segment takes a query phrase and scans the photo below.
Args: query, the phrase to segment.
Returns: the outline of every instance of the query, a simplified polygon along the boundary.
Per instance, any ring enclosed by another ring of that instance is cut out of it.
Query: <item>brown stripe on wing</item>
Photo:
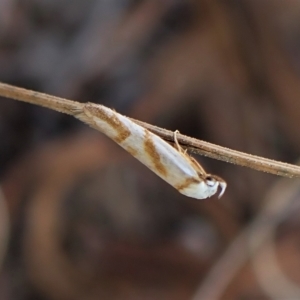
[[[150,158],[155,168],[162,176],[166,177],[167,175],[167,171],[164,165],[162,164],[160,156],[155,146],[148,130],[145,130],[145,134],[144,149],[146,153]]]
[[[130,153],[132,156],[136,157],[138,155],[138,151],[133,148],[129,146],[127,146],[126,149],[126,151]]]
[[[175,186],[175,188],[179,191],[183,190],[190,186],[192,184],[196,184],[200,183],[200,180],[196,178],[192,177],[188,178],[186,178],[185,181],[181,184]]]
[[[113,114],[109,114],[103,109],[102,109],[101,105],[89,104],[87,104],[84,108],[91,112],[93,116],[97,117],[105,122],[118,132],[118,134],[116,138],[113,139],[118,143],[121,143],[128,138],[131,134],[130,130],[121,122],[116,113],[113,112]]]

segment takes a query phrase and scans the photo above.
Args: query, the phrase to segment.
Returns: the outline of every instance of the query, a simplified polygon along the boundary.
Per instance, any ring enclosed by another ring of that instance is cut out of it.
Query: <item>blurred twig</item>
[[[281,176],[293,178],[294,177],[300,177],[300,167],[298,166],[285,163],[241,152],[213,144],[180,134],[178,134],[178,141],[182,146],[192,152],[212,158],[261,171]],[[12,99],[34,104],[42,106],[68,114],[72,115],[71,108],[74,107],[83,106],[83,103],[73,101],[25,89],[2,83],[0,83],[0,96],[6,97]],[[140,121],[132,119],[133,121],[156,134],[165,140],[173,143],[174,132],[166,129],[165,129]]]
[[[10,226],[9,213],[8,211],[6,199],[2,190],[2,188],[0,185],[0,268],[1,268],[7,251],[8,243],[10,232]]]
[[[293,203],[298,201],[299,189],[299,182],[293,182],[281,180],[268,194],[264,205],[261,210],[251,223],[243,229],[220,258],[213,266],[208,274],[199,286],[191,300],[208,300],[212,299],[216,300],[221,299],[228,286],[239,273],[249,259],[253,263],[251,265],[260,286],[266,294],[272,299],[299,299],[300,293],[300,288],[297,284],[292,282],[283,272],[276,258],[275,235],[276,228],[287,216],[288,212],[295,210]]]

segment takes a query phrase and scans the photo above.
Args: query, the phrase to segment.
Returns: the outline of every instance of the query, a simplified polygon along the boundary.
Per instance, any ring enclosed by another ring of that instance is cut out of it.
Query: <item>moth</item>
[[[227,184],[223,179],[215,175],[207,174],[201,165],[184,151],[178,142],[177,137],[178,131],[174,131],[174,146],[165,141],[161,138],[128,118],[105,106],[91,103],[83,103],[55,97],[5,85],[6,89],[10,91],[10,97],[17,100],[42,106],[63,113],[71,115],[105,134],[151,170],[181,193],[189,197],[200,199],[204,199],[216,194],[220,188],[219,198],[224,194]],[[21,98],[20,95],[26,95]]]
[[[99,130],[117,143],[128,152],[164,180],[184,195],[197,199],[205,199],[217,193],[220,186],[220,190],[219,198],[224,194],[227,184],[223,179],[215,175],[207,174],[201,165],[184,151],[179,144],[177,138],[178,131],[174,131],[174,137],[175,147],[171,145],[158,136],[122,115],[104,106],[90,103],[83,105],[83,108],[74,111],[74,116],[82,121]]]

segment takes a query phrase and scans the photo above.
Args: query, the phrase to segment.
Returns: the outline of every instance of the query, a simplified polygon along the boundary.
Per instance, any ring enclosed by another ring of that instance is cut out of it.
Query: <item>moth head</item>
[[[205,199],[210,197],[214,195],[218,192],[219,186],[221,190],[219,194],[219,199],[224,193],[227,185],[225,181],[221,178],[215,175],[205,174],[200,174],[198,179],[178,189],[181,193],[189,197],[191,197],[197,199]]]
[[[204,180],[206,184],[210,189],[218,191],[217,190],[219,186],[221,191],[218,197],[219,198],[221,198],[225,191],[227,186],[226,182],[221,178],[215,175],[213,175],[207,174]]]

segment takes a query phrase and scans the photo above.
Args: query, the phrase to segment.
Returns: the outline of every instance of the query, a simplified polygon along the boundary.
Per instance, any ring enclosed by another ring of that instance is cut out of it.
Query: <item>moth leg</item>
[[[183,150],[183,149],[180,145],[177,138],[177,134],[180,132],[177,130],[175,130],[174,133],[174,139],[175,145],[177,149],[180,153],[182,153],[186,154],[187,149],[185,150]]]
[[[198,161],[194,158],[190,156],[189,155],[190,160],[194,163],[198,170],[202,175],[206,175],[207,174],[204,169]]]
[[[175,145],[178,151],[183,154],[187,156],[195,166],[198,171],[201,175],[205,175],[207,174],[204,169],[196,159],[195,159],[191,156],[187,154],[187,149],[183,150],[183,149],[180,145],[177,138],[177,134],[180,132],[177,130],[175,131],[174,132],[174,139]]]

